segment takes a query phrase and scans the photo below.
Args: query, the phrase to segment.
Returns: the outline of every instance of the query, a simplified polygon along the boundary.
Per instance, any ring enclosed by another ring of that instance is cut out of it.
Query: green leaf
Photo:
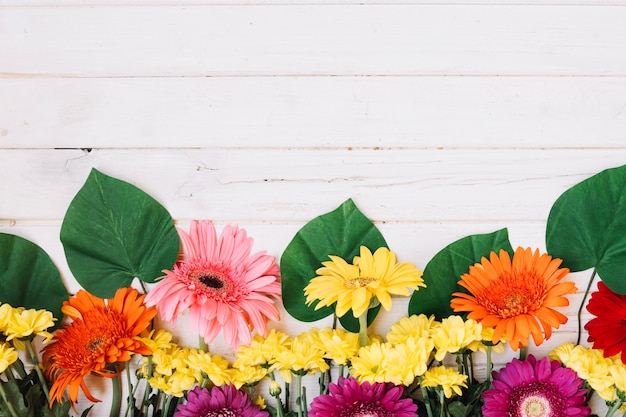
[[[15,411],[19,416],[26,417],[35,417],[35,407],[29,407],[25,402],[24,397],[18,386],[17,380],[9,380],[6,382],[0,380],[0,384],[2,384],[5,395],[2,399],[3,400],[1,404],[4,410],[4,400],[11,404]]]
[[[62,303],[70,297],[63,282],[58,269],[44,250],[35,244],[23,238],[10,234],[0,233],[0,302],[9,304],[15,307],[24,307],[28,309],[45,309],[51,312],[58,320],[56,325],[58,325],[63,316],[61,312]]]
[[[97,296],[105,298],[112,297],[118,288],[129,286],[135,277],[148,283],[163,275],[162,270],[172,268],[178,255],[180,242],[171,217],[167,210],[149,195],[131,184],[111,177],[92,169],[88,179],[71,202],[64,219],[61,230],[61,238],[69,266],[77,281],[88,291]]]
[[[360,253],[360,246],[366,246],[373,252],[380,247],[388,247],[381,233],[371,221],[357,208],[352,200],[348,199],[336,209],[313,219],[300,229],[287,247],[282,256],[280,262],[283,304],[288,313],[298,320],[308,322],[319,320],[334,313],[334,305],[314,311],[315,303],[308,307],[305,302],[304,289],[316,275],[316,270],[322,266],[322,262],[329,260],[328,255],[338,256],[349,262]],[[351,320],[347,318],[346,323],[350,326]],[[353,315],[350,311],[343,317]],[[358,331],[358,321],[355,329]],[[347,329],[354,332],[354,329]]]
[[[513,255],[513,250],[509,241],[507,228],[487,234],[470,235],[454,242],[447,246],[435,255],[425,268],[423,276],[426,287],[414,292],[410,300],[408,314],[424,314],[429,315],[434,314],[436,318],[440,320],[453,314],[450,303],[452,293],[459,291],[467,292],[458,283],[461,275],[468,272],[470,266],[480,261],[481,257],[488,256],[492,251],[499,252],[501,248]]]
[[[563,266],[574,272],[595,268],[600,278],[614,291],[626,295],[626,165],[620,167],[605,170],[581,182],[567,190],[557,199],[552,207],[548,218],[546,230],[546,247],[550,255],[563,259]]]

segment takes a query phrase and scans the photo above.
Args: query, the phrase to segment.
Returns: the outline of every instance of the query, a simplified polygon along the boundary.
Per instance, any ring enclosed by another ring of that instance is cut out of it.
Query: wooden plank
[[[260,5],[273,6],[296,5],[362,5],[431,5],[435,2],[431,0],[392,0],[388,1],[380,0],[247,0],[135,0],[131,2],[127,1],[83,0],[0,0],[0,7],[44,7],[55,6],[59,7],[76,6],[88,7],[93,6],[112,6],[123,7],[140,5],[145,6],[209,6]],[[450,5],[454,6],[463,5],[532,5],[600,6],[626,5],[626,1],[622,0],[438,0],[437,5]]]
[[[377,5],[229,6],[181,6],[5,7],[0,15],[0,74],[10,77],[35,76],[105,77],[112,76],[327,75],[590,75],[626,76],[626,27],[626,7],[580,6]]]
[[[170,148],[174,142],[177,147],[248,147],[252,144],[265,147],[485,147],[550,147],[623,146],[626,126],[626,77],[513,77],[260,77],[216,77],[206,78],[0,79],[0,148]]]
[[[352,198],[372,220],[407,223],[424,222],[463,222],[494,223],[544,220],[557,197],[569,187],[606,168],[621,165],[626,161],[626,148],[602,149],[507,149],[503,150],[461,149],[341,149],[329,150],[299,149],[242,149],[95,150],[89,153],[69,150],[5,150],[0,153],[0,218],[41,220],[62,218],[72,198],[82,185],[93,167],[107,174],[135,184],[156,198],[179,220],[208,217],[223,222],[302,222],[333,209],[348,198]]]

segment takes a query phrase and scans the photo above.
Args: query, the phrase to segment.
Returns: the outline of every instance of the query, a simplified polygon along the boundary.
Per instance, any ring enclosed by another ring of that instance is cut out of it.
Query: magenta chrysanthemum
[[[183,243],[184,257],[174,267],[172,271],[166,270],[163,279],[149,293],[146,298],[146,306],[156,305],[163,319],[175,324],[177,317],[188,308],[191,330],[197,330],[207,344],[211,343],[223,329],[224,341],[237,350],[240,343],[248,345],[251,340],[251,333],[254,329],[264,337],[267,333],[267,322],[271,320],[278,321],[280,317],[275,301],[280,297],[280,284],[279,271],[274,257],[260,252],[251,255],[253,240],[247,236],[246,231],[235,226],[226,226],[218,240],[214,225],[209,221],[192,221],[189,234],[179,228],[178,231]]]
[[[366,381],[360,384],[355,378],[347,378],[339,377],[337,384],[333,383],[329,385],[330,394],[317,396],[312,402],[309,417],[417,417],[417,405],[409,398],[401,399],[404,390],[404,386],[396,386],[390,383],[370,383]]]
[[[252,403],[251,399],[243,392],[238,390],[232,385],[227,385],[223,386],[215,386],[210,391],[206,388],[196,387],[188,392],[187,402],[177,407],[174,417],[269,417],[269,412],[261,411],[259,406]]]
[[[493,388],[483,392],[484,405],[482,409],[483,417],[545,417],[588,416],[592,410],[585,406],[587,390],[583,388],[583,382],[572,369],[562,367],[558,361],[546,357],[537,361],[534,356],[530,355],[525,361],[514,359],[498,372],[493,371]]]

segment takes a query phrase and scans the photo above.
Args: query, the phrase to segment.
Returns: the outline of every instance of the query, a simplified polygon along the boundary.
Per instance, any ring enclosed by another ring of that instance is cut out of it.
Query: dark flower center
[[[86,349],[92,352],[97,350],[103,343],[105,339],[104,338],[103,336],[99,336],[88,341],[86,345]]]
[[[212,410],[207,412],[207,414],[203,417],[237,417],[237,413],[236,415],[232,410],[225,408],[223,408],[219,410]]]
[[[378,404],[366,404],[359,402],[355,402],[345,416],[346,417],[390,417],[395,416],[395,413],[391,413],[386,410]]]
[[[210,288],[217,289],[221,289],[224,287],[224,283],[221,276],[220,276],[216,274],[209,274],[198,277],[198,279],[201,283]]]

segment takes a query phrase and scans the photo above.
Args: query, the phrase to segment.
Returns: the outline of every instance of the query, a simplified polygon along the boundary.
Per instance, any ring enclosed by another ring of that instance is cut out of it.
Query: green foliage
[[[619,167],[605,170],[577,184],[566,191],[558,198],[552,207],[548,218],[546,230],[546,247],[550,255],[563,259],[563,266],[567,267],[573,272],[594,268],[607,286],[617,293],[626,295],[626,166]]]
[[[498,252],[501,248],[512,254],[513,250],[509,241],[507,229],[502,229],[489,234],[470,235],[452,243],[437,253],[427,265],[424,271],[423,278],[427,287],[413,293],[410,300],[408,314],[424,314],[429,315],[434,314],[438,321],[454,313],[450,306],[451,294],[458,291],[465,291],[458,283],[461,275],[468,272],[470,266],[480,261],[481,257],[488,256],[493,251]]]
[[[349,262],[359,254],[360,245],[367,246],[372,252],[381,247],[387,247],[386,242],[378,229],[356,206],[352,200],[348,199],[336,209],[313,219],[300,229],[284,251],[280,261],[283,303],[288,313],[298,320],[308,322],[319,320],[334,313],[334,305],[314,311],[315,303],[308,307],[305,302],[304,289],[316,274],[316,270],[322,266],[322,262],[329,260],[328,255],[338,256]],[[358,322],[349,311],[341,320],[343,325],[350,331],[357,332],[359,327]],[[375,316],[376,310],[372,309],[368,315],[370,322]]]
[[[86,182],[73,199],[66,213],[61,230],[61,240],[63,244],[68,264],[76,279],[84,289],[95,295],[105,298],[112,297],[118,288],[129,286],[135,277],[145,282],[153,282],[162,275],[162,269],[171,269],[178,255],[180,242],[171,217],[165,208],[147,194],[133,185],[106,175],[93,168]]]
[[[58,269],[44,250],[26,239],[10,234],[0,233],[0,302],[9,304],[15,307],[24,307],[28,309],[45,309],[49,311],[58,319],[57,326],[62,318],[61,308],[63,301],[67,300],[69,296],[68,292],[62,280]]]

